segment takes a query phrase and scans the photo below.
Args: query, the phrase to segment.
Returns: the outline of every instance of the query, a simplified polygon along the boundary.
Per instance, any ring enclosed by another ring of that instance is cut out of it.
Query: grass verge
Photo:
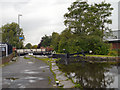
[[[3,64],[0,65],[0,67],[2,67],[13,63],[16,62],[18,57],[16,57],[16,59],[12,62],[7,62]]]
[[[24,55],[24,59],[31,59],[29,57],[25,57]]]
[[[87,55],[85,56],[96,57],[115,57],[117,56],[113,56],[105,55]],[[80,53],[79,56],[84,56],[81,54]],[[74,56],[78,56],[78,55],[74,55]]]

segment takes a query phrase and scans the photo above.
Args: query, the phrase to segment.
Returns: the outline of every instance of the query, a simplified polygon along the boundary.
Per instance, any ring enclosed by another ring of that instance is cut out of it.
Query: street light
[[[19,30],[20,26],[20,16],[22,16],[22,14],[18,14],[18,33],[19,31],[18,36],[18,40],[20,36],[20,28]],[[19,57],[20,55],[20,50],[19,51]],[[20,49],[20,45],[19,44],[19,49]],[[20,44],[20,39],[19,42]]]
[[[20,23],[20,16],[22,16],[22,14],[18,14],[18,26]]]

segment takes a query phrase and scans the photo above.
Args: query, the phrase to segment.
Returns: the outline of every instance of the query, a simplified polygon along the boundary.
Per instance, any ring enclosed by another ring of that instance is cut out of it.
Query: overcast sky
[[[64,19],[63,15],[67,12],[67,8],[71,5],[71,3],[77,0],[0,0],[0,20],[2,20],[2,22],[0,22],[0,26],[4,25],[4,24],[13,22],[17,22],[17,20],[18,14],[22,14],[22,17],[20,17],[20,27],[23,28],[24,36],[25,34],[25,39],[24,44],[29,43],[29,42],[33,44],[32,45],[38,44],[40,41],[42,36],[47,35],[51,35],[53,31],[59,33],[65,29],[64,23]],[[112,20],[113,20],[113,25],[109,27],[111,27],[114,30],[118,29],[118,4],[117,4],[119,0],[105,0],[111,3],[114,8]],[[104,0],[88,0],[91,4],[91,2],[94,3],[99,1],[100,2]]]

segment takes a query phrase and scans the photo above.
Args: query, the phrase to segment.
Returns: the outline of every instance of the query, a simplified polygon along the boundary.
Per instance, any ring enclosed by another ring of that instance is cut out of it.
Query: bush
[[[77,88],[81,88],[83,87],[79,84],[75,84],[75,86],[73,87]]]
[[[118,50],[110,50],[108,54],[110,56],[118,56]]]
[[[108,55],[109,51],[109,45],[108,44],[103,42],[99,42],[97,46],[96,44],[96,47],[94,51],[93,50],[94,54],[99,55]]]

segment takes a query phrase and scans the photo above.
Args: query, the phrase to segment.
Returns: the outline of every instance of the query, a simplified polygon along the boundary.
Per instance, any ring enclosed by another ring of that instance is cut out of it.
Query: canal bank
[[[73,88],[77,87],[78,88],[83,88],[81,87],[86,88],[118,88],[118,78],[119,74],[118,73],[118,68],[120,67],[116,66],[116,63],[113,63],[113,65],[110,63],[103,62],[103,63],[96,62],[92,63],[86,62],[69,63],[68,65],[65,65],[65,63],[58,63],[61,59],[50,58],[42,59],[39,58],[39,60],[42,60],[46,62],[50,65],[50,69],[52,73],[53,72],[55,80],[55,81],[59,81],[59,86],[57,87],[68,88]],[[57,65],[56,63],[57,61]]]
[[[120,89],[119,84],[119,80],[120,74],[118,70],[120,67],[120,66],[107,64],[108,63],[94,63],[83,62],[79,63],[71,63],[68,65],[57,63],[59,64],[57,64],[60,70],[64,73],[66,73],[66,76],[69,78],[75,83],[79,85],[81,85],[81,87],[86,88],[112,88],[114,90],[118,90],[119,87]]]
[[[58,59],[43,57],[41,57],[31,56],[39,60],[41,60],[47,63],[50,67],[50,71],[53,73],[55,81],[56,83],[52,86],[59,88],[74,88],[75,86],[75,85],[71,80],[71,78],[70,80],[67,76],[66,78],[66,73],[64,73],[60,70],[56,64],[56,61],[60,60]]]
[[[79,55],[74,56],[74,55],[60,54],[55,54],[54,53],[53,58],[61,58],[58,62],[62,64],[66,64],[75,63],[85,62],[94,63],[104,63],[102,62],[111,63],[120,63],[120,57],[116,56],[117,57],[107,56],[102,55],[104,56],[100,55],[102,56],[89,56],[91,55],[87,56],[83,56]]]

